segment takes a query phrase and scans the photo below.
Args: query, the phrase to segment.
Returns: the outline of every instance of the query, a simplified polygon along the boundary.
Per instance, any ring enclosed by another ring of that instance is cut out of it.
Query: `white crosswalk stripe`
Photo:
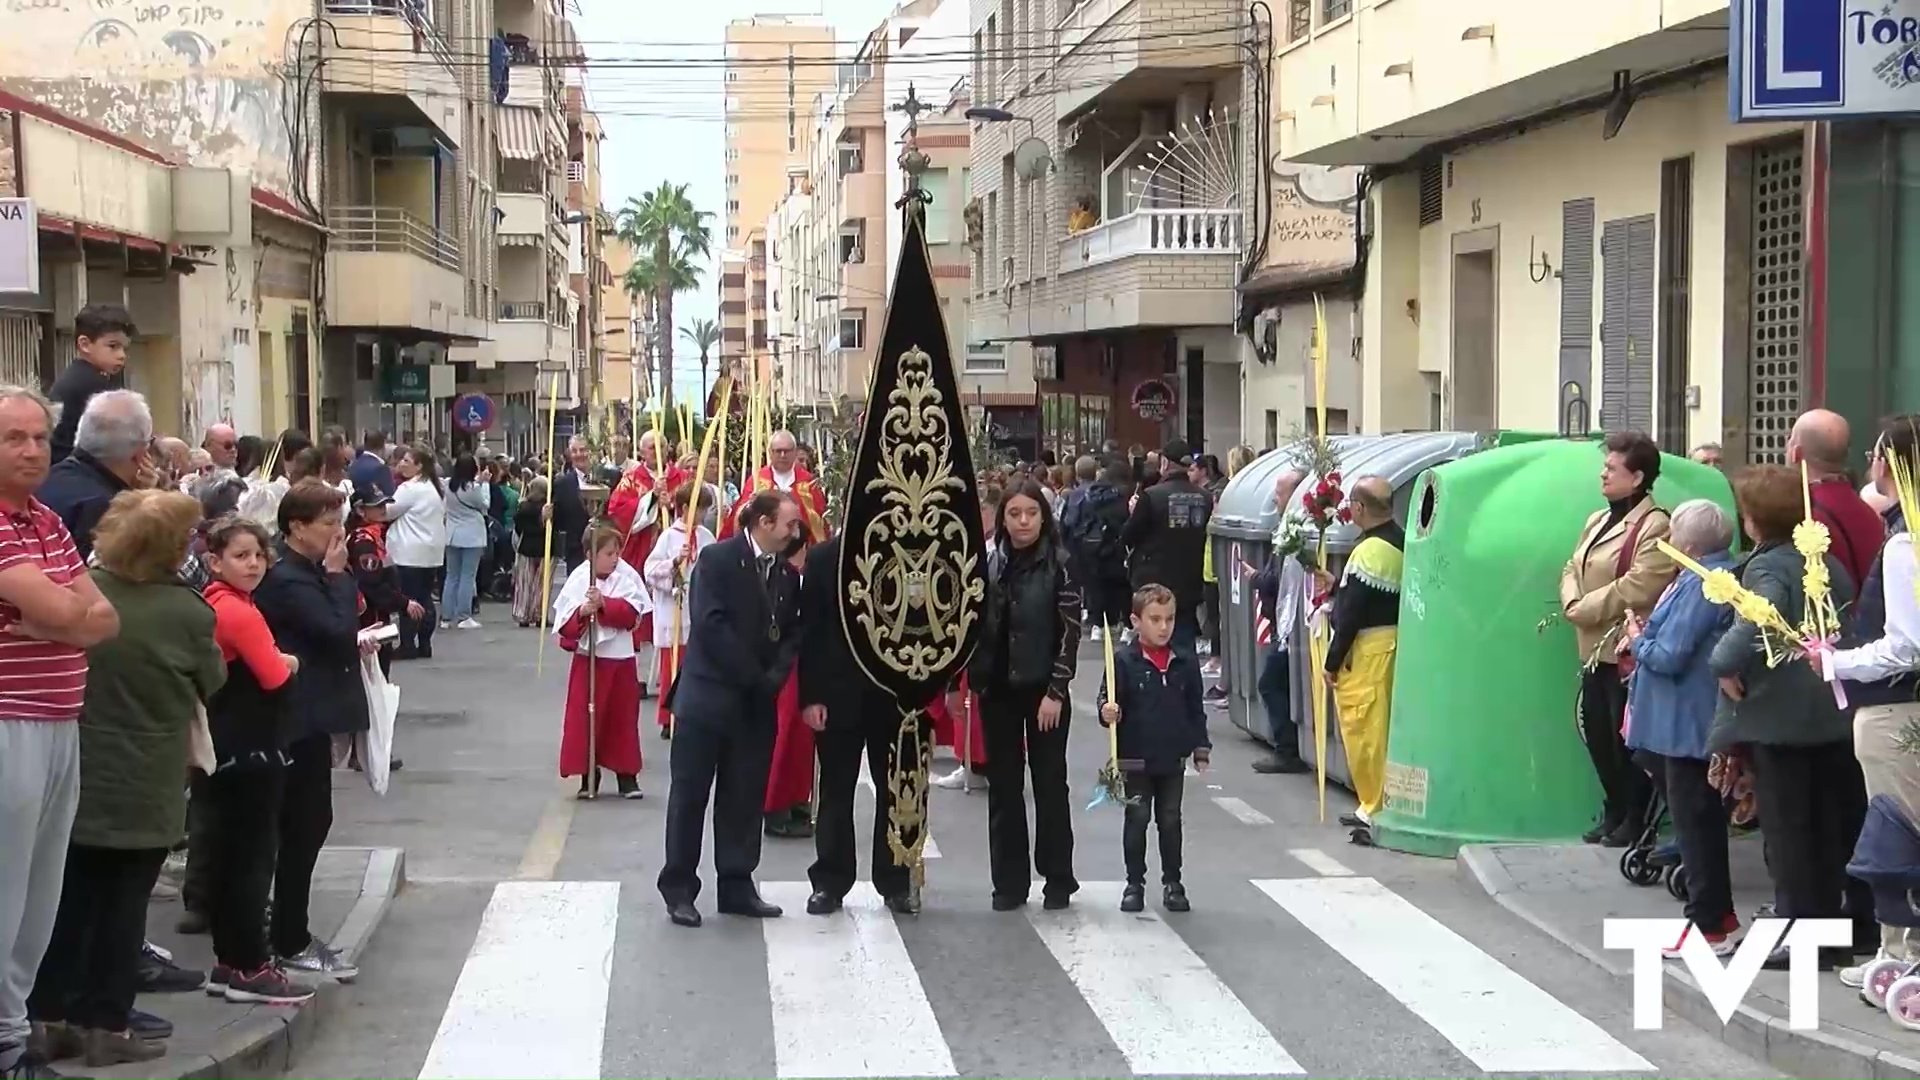
[[[1116,910],[1122,883],[1084,883],[1073,907],[1056,912],[1028,910],[1029,920],[1137,1074],[1250,1076],[1301,1073],[1301,1067],[1172,929],[1154,913],[1128,914]]]
[[[978,933],[979,923],[935,912],[916,920],[896,920],[865,881],[855,887],[837,916],[805,916],[808,882],[762,882],[762,894],[788,914],[762,923],[745,947],[763,952],[769,1015],[738,1017],[737,1029],[752,1074],[782,1079],[958,1076],[954,1036],[978,1009],[994,1007],[928,970],[926,949],[952,954],[928,934]],[[1652,1072],[1655,1066],[1584,1017],[1373,878],[1358,876],[1322,851],[1300,848],[1290,854],[1314,875],[1249,883],[1276,904],[1261,939],[1319,943],[1383,993],[1368,995],[1364,1007],[1383,1032],[1416,1028],[1443,1039],[1479,1069],[1500,1074]],[[1190,916],[1164,916],[1155,904],[1137,915],[1117,911],[1120,882],[1084,882],[1072,906],[1059,912],[1033,905],[995,934],[1033,934],[1006,978],[1036,985],[1052,982],[1087,1006],[1079,1022],[1087,1032],[1103,1032],[1127,1070],[1142,1076],[1289,1076],[1308,1071],[1280,1040],[1310,1033],[1267,1028],[1276,1017],[1248,1008],[1264,999],[1235,989],[1246,968],[1222,961],[1217,933],[1187,938]],[[552,1080],[601,1077],[613,970],[617,936],[687,933],[676,929],[618,925],[622,886],[613,882],[508,882],[497,885],[419,1077],[512,1077]],[[719,932],[738,962],[741,924],[733,921]],[[679,964],[706,953],[696,939],[672,938],[693,948]],[[1330,961],[1295,956],[1304,969]],[[663,938],[643,949],[648,964]],[[627,903],[653,903],[630,890]],[[673,975],[650,967],[646,979]]]
[[[869,883],[861,883],[846,897],[843,917],[765,919],[764,925],[778,1076],[785,1078],[824,1077],[939,1077],[956,1075],[953,1061],[895,921]],[[762,886],[763,897],[796,913],[802,911],[811,887],[804,883],[770,883]]]
[[[1490,1072],[1557,1072],[1652,1071],[1654,1066],[1583,1017],[1373,879],[1353,876],[1261,880],[1253,883],[1312,932],[1447,1039],[1479,1067]]]
[[[599,1080],[621,886],[612,882],[505,882],[496,886],[420,1074],[421,1080],[448,1078],[520,1078],[524,1080]]]

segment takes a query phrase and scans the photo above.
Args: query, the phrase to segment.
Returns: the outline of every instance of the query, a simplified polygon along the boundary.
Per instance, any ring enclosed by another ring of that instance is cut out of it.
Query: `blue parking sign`
[[[475,434],[487,431],[493,426],[495,419],[495,407],[490,397],[483,394],[465,394],[456,399],[453,405],[453,416],[455,427],[464,432]]]

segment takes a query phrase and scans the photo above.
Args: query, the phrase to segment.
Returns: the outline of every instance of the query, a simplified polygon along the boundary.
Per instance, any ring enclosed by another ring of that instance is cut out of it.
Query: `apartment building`
[[[603,397],[615,414],[615,431],[630,431],[637,403],[650,398],[652,381],[643,350],[644,324],[640,316],[640,305],[624,289],[624,279],[634,260],[633,250],[615,234],[604,236],[604,257],[607,268],[607,281],[601,291],[604,355],[602,379]]]
[[[743,249],[747,232],[760,225],[784,193],[785,166],[791,161],[806,160],[811,135],[805,110],[816,94],[834,85],[836,48],[833,29],[820,19],[793,15],[758,15],[731,21],[725,31],[725,141],[727,202],[719,241],[725,249]]]
[[[1638,429],[1678,453],[1699,442],[1724,442],[1730,460],[1781,460],[1792,415],[1821,397],[1813,317],[1822,297],[1807,230],[1825,214],[1816,132],[1800,122],[1737,124],[1729,117],[1727,2],[1671,0],[1655,5],[1402,0],[1291,4],[1277,29],[1275,149],[1289,163],[1360,167],[1369,229],[1359,324],[1363,341],[1363,429]]]
[[[1242,102],[1243,14],[1235,7],[1183,0],[971,0],[972,64],[969,80],[974,113],[967,217],[979,243],[973,248],[970,340],[1020,343],[1038,386],[1040,406],[1034,449],[1067,458],[1111,440],[1154,445],[1179,435],[1218,452],[1241,439],[1241,346],[1235,331],[1238,281],[1246,236],[1239,130]]]
[[[571,390],[571,417],[576,430],[591,431],[604,438],[613,432],[604,378],[608,327],[603,301],[604,291],[613,282],[606,256],[606,242],[614,227],[611,215],[603,208],[601,151],[606,135],[600,120],[588,107],[583,68],[573,67],[567,71],[568,172],[567,201],[569,304],[571,316],[570,355],[560,396],[563,410]]]
[[[158,427],[196,440],[208,424],[228,421],[250,432],[313,424],[321,304],[320,229],[312,143],[289,124],[278,69],[302,70],[303,25],[314,14],[311,0],[261,0],[249,7],[249,20],[224,27],[217,47],[192,32],[136,33],[123,22],[111,48],[91,34],[99,15],[84,5],[38,5],[10,13],[9,32],[0,49],[0,194],[32,199],[34,242],[1,252],[14,284],[35,284],[36,290],[0,293],[0,379],[44,387],[71,356],[74,312],[91,302],[127,305],[140,329],[129,352],[126,384],[148,396]]]
[[[728,252],[719,259],[720,271],[717,285],[719,295],[718,320],[721,331],[720,350],[721,371],[742,379],[750,376],[747,304],[747,259],[739,252]]]

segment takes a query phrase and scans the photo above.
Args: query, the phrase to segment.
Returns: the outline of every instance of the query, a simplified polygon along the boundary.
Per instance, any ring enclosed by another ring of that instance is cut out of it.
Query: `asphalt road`
[[[935,791],[925,911],[897,919],[857,893],[846,914],[817,919],[801,912],[810,841],[768,840],[759,880],[789,914],[767,924],[712,914],[710,866],[703,929],[672,927],[652,886],[661,855],[667,752],[644,715],[646,800],[575,803],[555,772],[565,657],[554,648],[536,673],[536,632],[513,629],[496,604],[485,630],[440,634],[434,661],[400,665],[402,771],[385,799],[374,798],[352,773],[337,774],[335,843],[404,846],[409,881],[316,1043],[302,1052],[293,1075],[309,1077],[575,1077],[1188,1076],[1777,1075],[1671,1017],[1663,1032],[1632,1031],[1627,990],[1462,884],[1452,863],[1353,847],[1333,820],[1352,800],[1333,788],[1322,824],[1310,777],[1263,777],[1249,770],[1260,749],[1215,712],[1213,771],[1187,779],[1185,874],[1193,911],[1165,914],[1153,889],[1144,915],[1118,913],[1120,811],[1081,809],[1106,747],[1085,703],[1098,680],[1098,646],[1085,646],[1072,750],[1079,896],[1068,911],[1009,913],[988,909],[984,794]]]

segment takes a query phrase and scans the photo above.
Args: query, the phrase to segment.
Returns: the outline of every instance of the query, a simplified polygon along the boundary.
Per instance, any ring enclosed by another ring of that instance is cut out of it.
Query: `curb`
[[[1665,965],[1665,977],[1683,992],[1664,996],[1667,1010],[1708,1034],[1718,1033],[1723,1043],[1790,1076],[1813,1077],[1849,1076],[1890,1080],[1920,1080],[1920,1060],[1826,1032],[1792,1030],[1784,1017],[1773,1017],[1745,1004],[1739,1005],[1731,1019],[1724,1023],[1697,984],[1684,972]],[[1472,879],[1499,906],[1624,984],[1632,978],[1631,969],[1563,933],[1521,900],[1515,883],[1487,844],[1467,844],[1458,849],[1456,870]]]
[[[212,1052],[161,1060],[165,1070],[138,1074],[157,1080],[208,1080],[285,1075],[299,1051],[311,1044],[339,994],[340,985],[324,979],[307,1005],[292,1009],[254,1006],[217,1032]],[[366,851],[368,864],[359,895],[330,943],[350,961],[359,958],[405,882],[404,852],[403,848],[334,848],[329,850]],[[135,1075],[110,1069],[105,1075]]]

